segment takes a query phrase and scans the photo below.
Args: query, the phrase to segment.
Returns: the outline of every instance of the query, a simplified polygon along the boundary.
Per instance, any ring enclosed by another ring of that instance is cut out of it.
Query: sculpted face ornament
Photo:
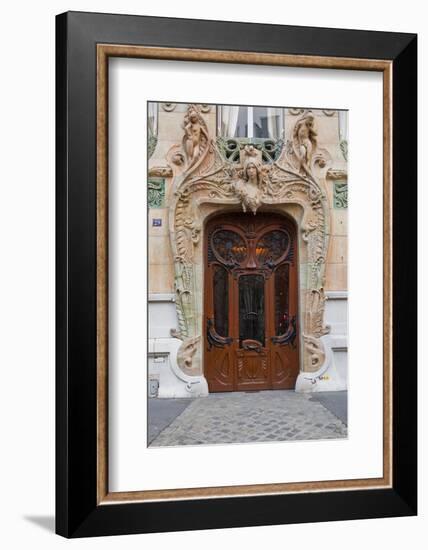
[[[244,212],[251,211],[255,215],[262,202],[262,172],[261,167],[253,157],[250,157],[245,164],[242,177],[232,183],[232,187],[235,194],[240,200]]]

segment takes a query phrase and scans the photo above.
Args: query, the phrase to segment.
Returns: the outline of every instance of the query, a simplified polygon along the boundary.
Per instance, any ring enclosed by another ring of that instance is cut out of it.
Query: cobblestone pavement
[[[347,437],[347,425],[338,418],[318,401],[311,399],[311,394],[296,393],[292,390],[277,391],[218,393],[196,399],[159,434],[151,443],[151,447],[208,444],[220,444],[296,440],[334,439]]]

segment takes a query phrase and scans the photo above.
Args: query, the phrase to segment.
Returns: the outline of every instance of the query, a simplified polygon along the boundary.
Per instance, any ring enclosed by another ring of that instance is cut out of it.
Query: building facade
[[[197,397],[215,391],[239,391],[293,388],[297,391],[331,391],[347,389],[347,185],[347,111],[196,104],[148,103],[148,244],[149,394],[158,397]]]

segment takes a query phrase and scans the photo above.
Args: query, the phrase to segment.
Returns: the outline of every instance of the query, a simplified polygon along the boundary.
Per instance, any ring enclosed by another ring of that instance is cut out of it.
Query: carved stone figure
[[[242,177],[232,183],[232,187],[235,194],[241,202],[243,211],[245,212],[249,209],[255,215],[261,203],[262,192],[262,172],[261,167],[257,161],[251,155],[245,163]]]
[[[196,106],[190,105],[185,117],[183,125],[184,132],[183,143],[183,151],[184,149],[187,165],[187,169],[191,168],[200,158],[203,152],[207,148],[209,137],[206,125]]]
[[[317,144],[316,138],[317,134],[314,129],[314,118],[312,115],[308,115],[298,121],[294,127],[293,136],[293,141],[294,151],[299,161],[300,169],[301,171],[311,177],[311,163],[313,154]]]

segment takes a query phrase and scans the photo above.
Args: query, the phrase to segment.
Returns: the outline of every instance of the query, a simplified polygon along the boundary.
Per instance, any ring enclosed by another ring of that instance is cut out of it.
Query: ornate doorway
[[[283,215],[259,213],[234,213],[218,216],[209,221],[206,228],[204,304],[205,338],[204,369],[210,392],[294,388],[299,369],[297,250],[295,224]]]

